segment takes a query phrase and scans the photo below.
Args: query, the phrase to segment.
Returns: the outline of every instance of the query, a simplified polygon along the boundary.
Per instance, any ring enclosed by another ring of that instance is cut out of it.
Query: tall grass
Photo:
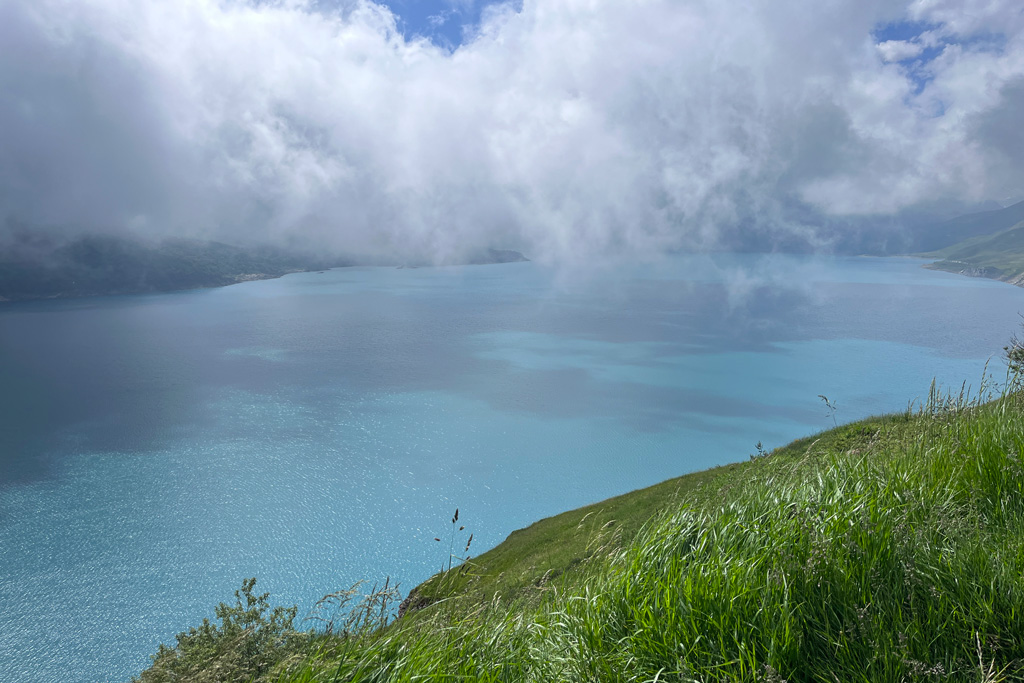
[[[628,548],[617,552],[572,583],[558,581],[541,608],[501,603],[473,605],[452,598],[389,626],[346,635],[315,638],[310,649],[268,678],[283,683],[358,681],[630,681],[871,682],[1024,680],[1024,399],[1012,392],[982,406],[950,401],[893,420],[891,433],[871,432],[849,440],[840,426],[828,449],[811,442],[803,457],[784,459],[772,454],[747,463],[754,475],[719,495],[718,504],[678,506],[650,524]]]
[[[616,679],[734,680],[847,681],[964,680],[1019,678],[1024,670],[1024,473],[1021,468],[1024,441],[1018,397],[1010,397],[954,417],[920,418],[922,422],[942,420],[932,435],[906,442],[904,452],[831,457],[810,472],[797,467],[757,480],[719,512],[680,511],[660,523],[615,562],[597,599],[570,602],[566,614],[602,659],[613,659],[615,671],[629,672]]]

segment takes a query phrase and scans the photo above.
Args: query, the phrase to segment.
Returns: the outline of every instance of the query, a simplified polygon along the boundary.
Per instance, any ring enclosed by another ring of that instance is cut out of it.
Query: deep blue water
[[[911,259],[721,256],[669,259],[657,266],[568,277],[533,264],[425,269],[351,268],[184,293],[3,305],[0,320],[0,681],[117,681],[139,673],[158,644],[197,623],[251,575],[276,603],[307,607],[326,592],[390,576],[408,589],[441,567],[448,553],[432,537],[445,534],[456,505],[478,552],[542,517],[715,464],[746,459],[759,440],[771,448],[832,425],[818,394],[836,401],[841,422],[904,408],[927,393],[932,378],[958,391],[963,381],[978,386],[987,358],[998,355],[1024,311],[1024,289],[927,270]]]

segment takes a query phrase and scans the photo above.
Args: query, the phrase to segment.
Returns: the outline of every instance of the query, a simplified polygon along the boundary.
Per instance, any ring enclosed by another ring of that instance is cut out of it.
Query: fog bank
[[[453,51],[401,35],[388,8],[366,1],[330,5],[299,0],[0,0],[0,222],[8,230],[49,225],[71,234],[90,231],[271,243],[449,261],[468,250],[500,245],[554,263],[751,243],[761,247],[798,241],[827,247],[833,238],[818,231],[820,224],[857,225],[869,218],[935,204],[1018,199],[1024,189],[1024,11],[1016,0],[937,0],[800,3],[789,0],[760,5],[731,0],[645,0],[633,3],[548,0],[491,6],[465,43]]]

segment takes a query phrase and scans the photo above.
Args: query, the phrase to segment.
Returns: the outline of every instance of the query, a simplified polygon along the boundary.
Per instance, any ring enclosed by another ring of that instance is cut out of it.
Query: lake
[[[408,590],[447,563],[447,549],[432,539],[447,533],[456,506],[478,553],[540,518],[692,471],[748,458],[760,440],[768,449],[833,425],[819,393],[833,400],[839,422],[902,409],[927,395],[932,378],[958,392],[963,382],[978,387],[988,357],[992,374],[1001,378],[1000,351],[1020,324],[1024,288],[922,269],[918,259],[721,255],[668,258],[654,265],[608,269],[582,276],[527,263],[441,268],[348,268],[188,292],[0,305],[0,671],[4,681],[118,681],[140,672],[159,643],[198,623],[252,575],[275,604],[299,604],[301,617],[318,597],[358,581],[398,580]]]

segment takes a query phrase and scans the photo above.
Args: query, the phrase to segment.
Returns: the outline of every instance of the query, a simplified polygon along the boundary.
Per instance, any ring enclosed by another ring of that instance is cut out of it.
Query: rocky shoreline
[[[976,277],[997,280],[1020,287],[1024,287],[1024,272],[1007,272],[991,266],[981,266],[958,260],[944,260],[926,264],[924,268],[963,275],[970,277]]]

